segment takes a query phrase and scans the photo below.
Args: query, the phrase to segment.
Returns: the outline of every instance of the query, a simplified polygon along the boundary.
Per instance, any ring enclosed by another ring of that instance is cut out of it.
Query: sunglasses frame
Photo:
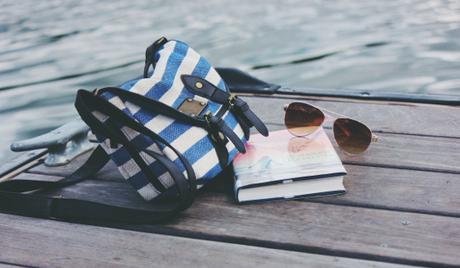
[[[292,103],[284,105],[284,111],[287,112],[287,109],[290,105],[295,103],[300,104],[307,105],[315,108],[321,112],[323,114],[324,118],[323,122],[321,124],[318,128],[318,129],[311,133],[302,136],[307,137],[313,135],[324,125],[324,123],[328,122],[328,123],[332,122],[332,126],[336,120],[341,119],[349,119],[357,122],[365,126],[371,133],[371,143],[379,141],[379,137],[373,133],[371,129],[366,125],[358,120],[355,119],[351,117],[331,111],[321,107],[317,106],[304,102],[292,102]]]

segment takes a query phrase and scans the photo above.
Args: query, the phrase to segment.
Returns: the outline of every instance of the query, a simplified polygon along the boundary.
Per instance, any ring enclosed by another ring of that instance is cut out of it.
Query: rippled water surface
[[[72,104],[76,89],[114,85],[142,73],[144,48],[161,35],[185,41],[206,57],[214,65],[240,68],[260,78],[290,87],[345,88],[390,91],[425,94],[460,94],[460,1],[304,1],[186,1],[122,1],[15,1],[2,0],[0,4],[0,160],[12,155],[7,149],[11,141],[30,137],[46,132],[64,123],[76,115]]]

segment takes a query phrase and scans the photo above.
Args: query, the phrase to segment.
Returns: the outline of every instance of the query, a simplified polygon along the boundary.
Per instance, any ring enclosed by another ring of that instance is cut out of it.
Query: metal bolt
[[[201,89],[203,86],[204,85],[200,82],[196,82],[195,85],[196,88]]]
[[[409,221],[405,220],[401,221],[401,224],[404,225],[408,225],[411,223]]]

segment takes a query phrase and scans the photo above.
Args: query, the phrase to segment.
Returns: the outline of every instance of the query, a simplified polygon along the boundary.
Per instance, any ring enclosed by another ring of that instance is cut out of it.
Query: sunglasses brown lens
[[[291,103],[287,108],[285,114],[285,124],[290,133],[296,136],[305,136],[310,134],[316,131],[320,127],[324,120],[324,114],[318,109],[314,107],[307,104],[301,103]]]
[[[339,118],[334,123],[334,135],[338,145],[345,151],[352,154],[358,154],[363,152],[367,149],[371,142],[372,134],[369,128],[363,124],[357,121],[351,119]]]

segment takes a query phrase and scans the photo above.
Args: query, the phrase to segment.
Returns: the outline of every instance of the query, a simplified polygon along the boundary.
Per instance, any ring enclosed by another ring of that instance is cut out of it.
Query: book
[[[279,199],[289,199],[303,197],[314,197],[346,193],[343,183],[343,178],[347,173],[341,161],[324,130],[321,128],[311,135],[304,137],[295,137],[286,130],[270,132],[269,138],[258,134],[252,136],[246,147],[247,153],[237,155],[233,162],[235,177],[234,188],[236,199],[240,203],[252,201]]]

